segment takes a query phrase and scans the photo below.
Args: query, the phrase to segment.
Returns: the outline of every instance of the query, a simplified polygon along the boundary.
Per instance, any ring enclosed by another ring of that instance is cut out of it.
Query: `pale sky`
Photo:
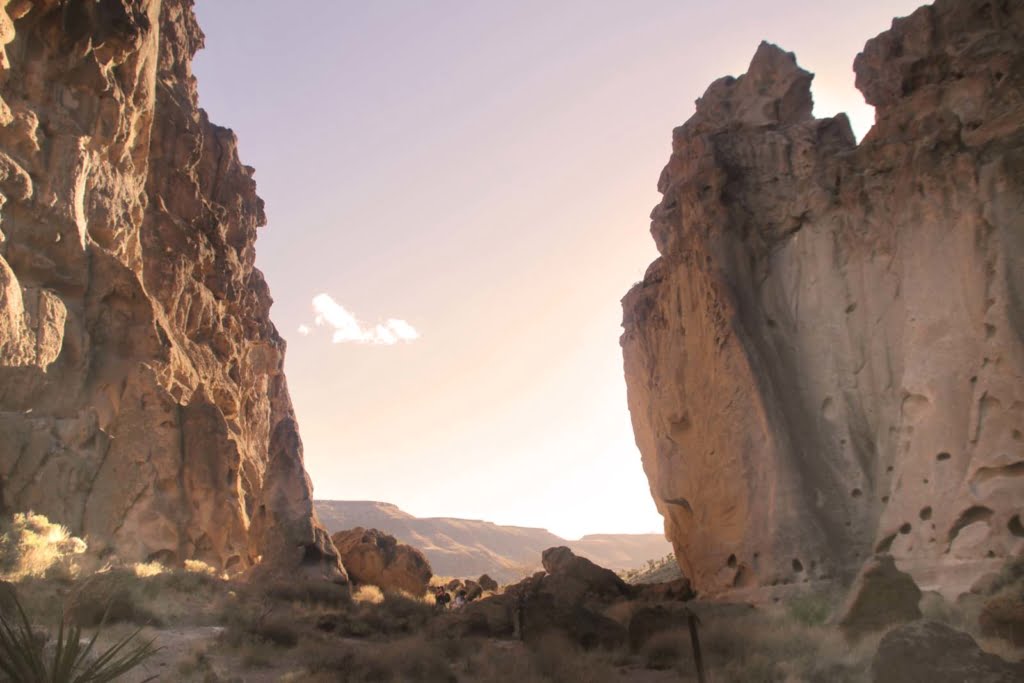
[[[656,256],[647,215],[659,200],[656,182],[670,154],[671,130],[693,114],[693,103],[716,77],[743,73],[762,38],[796,53],[800,65],[815,73],[816,116],[847,112],[860,139],[874,118],[853,85],[852,61],[865,42],[921,3],[896,0],[743,1],[641,0],[458,0],[198,0],[196,10],[207,40],[195,63],[201,103],[215,122],[236,130],[243,162],[253,166],[269,219],[257,242],[257,264],[267,276],[275,302],[271,316],[288,343],[286,370],[317,498],[387,500],[418,516],[455,516],[549,529],[569,539],[588,533],[637,533],[662,531],[633,438],[626,402],[620,346],[621,298]]]

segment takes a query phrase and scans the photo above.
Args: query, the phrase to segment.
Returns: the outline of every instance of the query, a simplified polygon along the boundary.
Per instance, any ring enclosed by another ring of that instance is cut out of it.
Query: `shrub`
[[[351,603],[352,597],[349,587],[324,580],[304,580],[288,582],[277,581],[265,586],[253,586],[252,590],[256,592],[263,592],[267,597],[284,602],[297,602],[335,606],[342,606]]]
[[[686,661],[692,669],[692,657],[689,630],[673,630],[655,633],[644,646],[642,651],[644,666],[649,669],[663,670],[675,667],[682,667]]]
[[[384,598],[384,594],[376,585],[366,584],[358,587],[352,597],[357,602],[363,603],[366,602],[376,604],[383,602]]]
[[[77,562],[86,549],[86,543],[78,538],[71,536],[65,527],[50,522],[45,516],[30,512],[14,514],[11,522],[3,524],[0,530],[0,580],[19,581],[28,577],[70,578],[76,576],[78,569]]]
[[[97,573],[90,577],[79,586],[71,600],[69,613],[76,623],[89,627],[107,623],[127,622],[139,625],[160,625],[160,619],[150,610],[141,604],[139,579],[132,570],[122,569],[116,569],[105,572]]]
[[[458,680],[444,654],[437,648],[420,637],[411,637],[384,643],[368,643],[358,647],[344,646],[340,647],[333,643],[309,642],[303,644],[301,654],[303,660],[309,662],[309,673],[336,672],[343,675],[338,680],[351,681],[428,681],[432,683],[454,683]]]
[[[805,595],[799,595],[790,600],[787,605],[789,615],[798,622],[807,626],[817,626],[825,623],[832,611],[831,597],[825,593],[810,593]]]
[[[106,683],[133,669],[157,651],[152,641],[136,642],[138,630],[119,640],[107,649],[94,652],[100,628],[83,647],[80,627],[72,622],[65,630],[64,620],[60,618],[52,655],[48,654],[34,632],[24,611],[15,596],[16,617],[9,620],[0,614],[0,670],[11,683]],[[155,676],[144,680],[153,680]]]

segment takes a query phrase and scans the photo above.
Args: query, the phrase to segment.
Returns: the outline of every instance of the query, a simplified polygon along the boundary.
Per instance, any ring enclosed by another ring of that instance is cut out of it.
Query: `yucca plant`
[[[102,623],[87,644],[82,645],[81,630],[76,624],[65,625],[63,617],[59,619],[56,642],[51,656],[33,634],[29,620],[16,596],[13,597],[15,616],[11,618],[0,615],[0,681],[12,683],[103,683],[113,680],[137,666],[157,651],[152,641],[137,641],[139,629],[119,640],[109,648],[94,653],[96,642],[102,628]],[[144,680],[154,680],[156,675]]]

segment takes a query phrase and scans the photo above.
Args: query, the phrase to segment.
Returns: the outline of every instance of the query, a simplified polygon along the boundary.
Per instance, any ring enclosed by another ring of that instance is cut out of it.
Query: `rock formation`
[[[916,621],[889,631],[882,639],[872,663],[873,683],[903,683],[907,681],[928,681],[934,683],[959,683],[965,681],[980,683],[1011,683],[1024,679],[1024,664],[1006,661],[995,655],[983,651],[969,634],[955,630],[944,624],[932,621]]]
[[[955,595],[1024,547],[1020,502],[1024,497],[1024,189],[1024,4],[1018,0],[937,0],[870,41],[855,62],[856,84],[876,110],[876,125],[858,146],[845,116],[812,118],[811,75],[778,47],[762,43],[743,77],[718,79],[697,102],[695,115],[674,131],[672,155],[657,184],[664,200],[653,210],[651,232],[661,255],[625,297],[622,343],[631,417],[650,487],[683,570],[702,592],[851,575],[874,552],[887,552],[924,589]]]
[[[403,591],[417,597],[425,594],[433,575],[430,564],[420,550],[398,542],[395,538],[376,529],[357,528],[332,534],[332,540],[352,581],[361,584],[372,584],[386,591]]]
[[[158,560],[174,564],[193,557],[227,570],[243,570],[262,559],[342,577],[334,549],[316,521],[294,416],[282,370],[284,343],[269,319],[270,295],[260,272],[253,267],[256,230],[266,221],[250,168],[239,163],[235,134],[210,123],[199,107],[189,63],[204,39],[187,0],[98,0],[94,2],[3,0],[0,8],[0,242],[0,512],[33,509],[88,539],[92,551],[126,560]]]

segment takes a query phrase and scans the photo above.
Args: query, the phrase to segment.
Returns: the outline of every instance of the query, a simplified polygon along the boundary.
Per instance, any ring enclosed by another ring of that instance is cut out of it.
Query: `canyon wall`
[[[857,86],[876,109],[876,124],[858,146],[845,116],[812,118],[811,75],[797,66],[794,56],[764,42],[744,76],[717,80],[697,102],[695,115],[673,133],[672,155],[657,184],[664,198],[653,211],[651,228],[660,256],[624,298],[623,349],[630,413],[651,489],[683,571],[705,592],[848,577],[874,552],[888,552],[921,586],[954,595],[1024,547],[1024,1],[942,0],[894,22],[890,30],[869,41],[854,63]]]
[[[260,562],[344,579],[335,550],[316,520],[297,428],[282,368],[285,345],[268,317],[271,299],[261,273],[253,267],[256,229],[266,222],[250,169],[239,162],[235,134],[210,123],[199,106],[189,63],[204,39],[187,0],[99,0],[95,2],[0,0],[0,417],[0,512],[32,509],[84,536],[96,554],[129,560],[158,560],[173,564],[193,557],[225,570],[240,571]]]

